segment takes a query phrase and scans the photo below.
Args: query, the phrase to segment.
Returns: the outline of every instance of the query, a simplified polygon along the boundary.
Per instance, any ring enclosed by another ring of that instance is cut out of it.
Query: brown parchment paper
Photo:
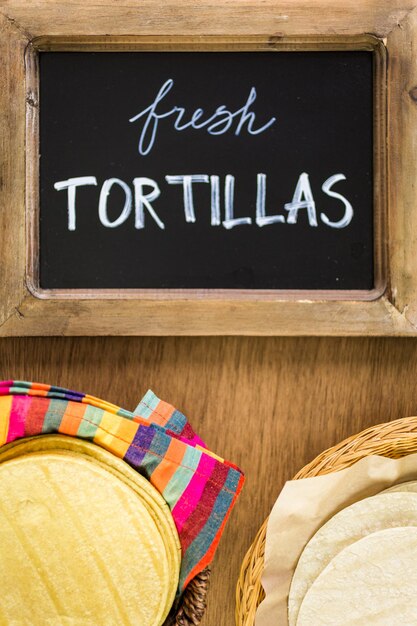
[[[285,484],[271,512],[266,532],[265,561],[262,582],[266,596],[258,608],[255,620],[255,626],[288,626],[287,601],[292,576],[300,555],[306,544],[318,529],[339,510],[363,498],[374,495],[395,484],[417,479],[417,453],[395,460],[375,455],[364,458],[349,468],[323,476],[290,481]]]

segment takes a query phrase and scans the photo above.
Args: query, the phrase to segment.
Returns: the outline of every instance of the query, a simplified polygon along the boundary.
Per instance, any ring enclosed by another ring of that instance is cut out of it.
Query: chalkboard
[[[365,51],[212,52],[40,52],[40,147],[39,284],[42,289],[96,289],[171,288],[190,289],[371,290],[374,286],[373,130],[373,53]]]

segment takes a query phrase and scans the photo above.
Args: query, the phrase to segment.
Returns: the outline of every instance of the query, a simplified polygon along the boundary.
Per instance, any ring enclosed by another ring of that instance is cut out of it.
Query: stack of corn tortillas
[[[4,447],[0,452],[0,624],[57,625],[115,625],[156,626],[163,623],[173,603],[178,583],[180,560],[179,540],[168,506],[151,484],[126,464],[101,448],[77,439],[57,435],[19,441]]]
[[[405,625],[417,624],[417,481],[395,486],[377,495],[361,500],[337,513],[320,528],[307,544],[300,557],[291,582],[288,604],[288,616],[289,626],[309,626],[386,625],[400,624]]]

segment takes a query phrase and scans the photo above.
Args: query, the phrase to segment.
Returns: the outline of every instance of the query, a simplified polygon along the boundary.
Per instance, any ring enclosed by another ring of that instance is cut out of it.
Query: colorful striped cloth
[[[209,451],[191,428],[185,416],[171,405],[161,400],[149,390],[133,413],[89,395],[45,384],[10,380],[0,382],[0,446],[19,438],[54,433],[59,433],[92,441],[121,458],[150,480],[169,505],[179,534],[182,551],[179,592],[185,588],[192,578],[207,566],[211,561],[228,517],[244,482],[243,474],[238,468]]]

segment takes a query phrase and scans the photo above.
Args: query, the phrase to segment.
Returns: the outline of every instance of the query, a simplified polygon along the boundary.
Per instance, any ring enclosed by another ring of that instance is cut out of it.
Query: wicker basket
[[[179,604],[173,608],[170,614],[165,622],[164,626],[198,626],[202,619],[206,606],[206,597],[208,589],[210,574],[210,569],[206,568],[195,577],[189,584],[181,597]]]
[[[346,468],[352,465],[357,461],[369,455],[378,455],[393,458],[399,458],[417,451],[417,417],[409,417],[371,427],[323,452],[297,473],[294,479],[313,477],[326,474]],[[236,591],[236,626],[250,626],[254,625],[256,609],[265,596],[261,583],[263,569],[267,519],[261,527],[253,543],[249,549],[243,561]]]

